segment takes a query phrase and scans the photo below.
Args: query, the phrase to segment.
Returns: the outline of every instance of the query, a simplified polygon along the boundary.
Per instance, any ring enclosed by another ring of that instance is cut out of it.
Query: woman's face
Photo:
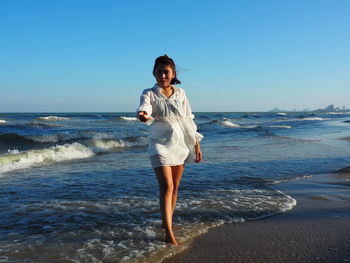
[[[172,80],[175,76],[175,72],[172,69],[170,65],[166,64],[158,64],[155,70],[154,75],[156,79],[157,83],[160,87],[165,88],[169,86]]]

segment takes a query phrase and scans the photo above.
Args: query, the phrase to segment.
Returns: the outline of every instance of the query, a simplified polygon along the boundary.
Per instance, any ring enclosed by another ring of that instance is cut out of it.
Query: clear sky
[[[177,63],[179,77],[195,111],[265,111],[276,107],[287,110],[323,108],[330,104],[350,108],[350,1],[346,0],[254,0],[171,1],[145,0],[112,1],[98,0],[0,0],[0,112],[57,112],[76,111],[99,112],[136,111],[142,89],[153,87],[154,79],[151,73],[155,57],[168,53]]]

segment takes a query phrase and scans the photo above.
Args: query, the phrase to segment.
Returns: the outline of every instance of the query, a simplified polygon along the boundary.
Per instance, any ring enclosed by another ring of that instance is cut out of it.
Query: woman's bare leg
[[[162,218],[165,224],[166,238],[166,242],[174,245],[178,244],[175,238],[172,228],[173,203],[172,201],[173,197],[174,183],[173,184],[172,168],[169,166],[165,166],[161,167],[154,168],[158,181],[159,185],[160,201],[160,206]]]
[[[173,215],[176,207],[176,205],[179,185],[181,180],[184,169],[184,165],[180,165],[176,166],[172,166],[171,168],[172,170],[173,186],[174,185],[173,189],[172,202],[172,213]]]

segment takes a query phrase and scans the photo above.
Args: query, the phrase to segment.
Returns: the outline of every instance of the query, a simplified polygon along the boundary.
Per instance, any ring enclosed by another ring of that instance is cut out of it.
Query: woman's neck
[[[173,95],[174,91],[173,87],[170,85],[166,87],[161,87],[162,89],[162,91],[161,91],[165,96],[169,98],[170,97]]]

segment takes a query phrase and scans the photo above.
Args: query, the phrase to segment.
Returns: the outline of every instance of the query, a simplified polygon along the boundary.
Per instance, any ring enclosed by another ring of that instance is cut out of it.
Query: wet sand
[[[232,262],[350,262],[350,166],[333,173],[319,174],[309,178],[291,182],[281,183],[273,187],[290,195],[297,200],[297,206],[290,211],[264,219],[251,221],[244,223],[226,224],[216,228],[210,229],[208,233],[199,237],[192,242],[186,251],[162,262],[166,263],[199,262],[203,263]]]

